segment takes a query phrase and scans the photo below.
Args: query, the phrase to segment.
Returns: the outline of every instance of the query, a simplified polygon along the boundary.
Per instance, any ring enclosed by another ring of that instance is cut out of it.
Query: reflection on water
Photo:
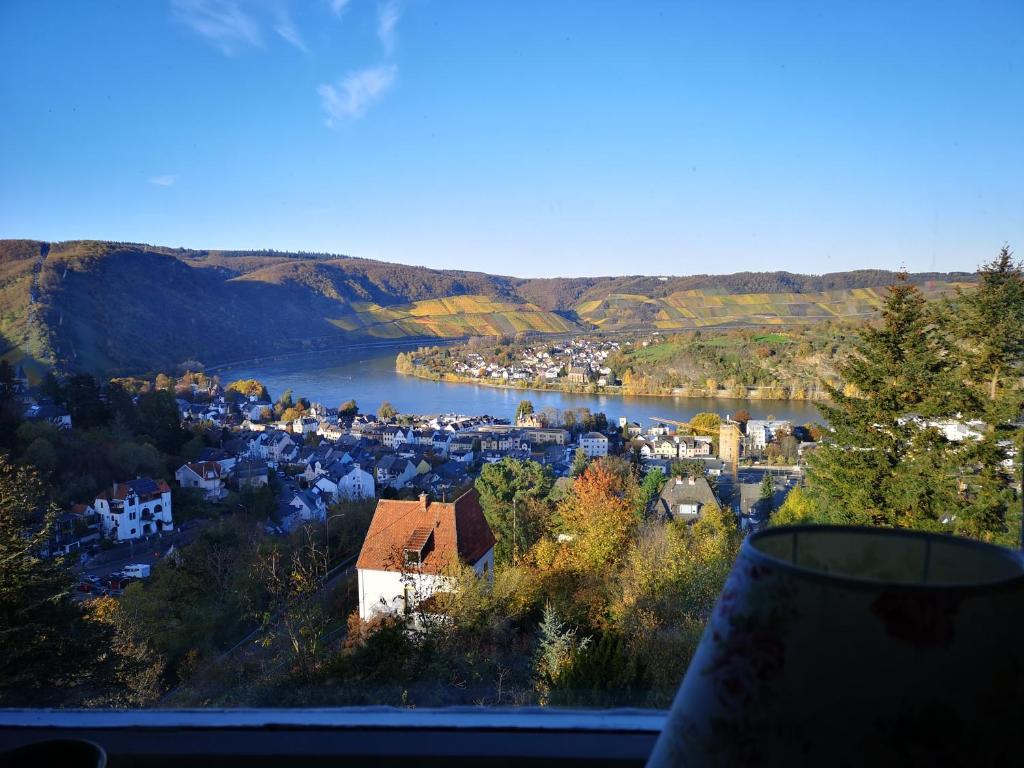
[[[726,414],[745,407],[754,419],[772,416],[800,424],[821,419],[815,405],[799,401],[781,401],[593,395],[508,389],[470,384],[432,382],[398,374],[394,369],[395,356],[404,348],[358,349],[287,361],[237,367],[217,372],[224,383],[241,378],[254,378],[264,382],[275,399],[288,388],[295,397],[304,397],[335,407],[353,398],[364,412],[375,412],[382,401],[388,400],[401,412],[423,414],[449,413],[486,414],[497,417],[511,418],[520,399],[530,399],[538,411],[548,407],[560,409],[586,407],[594,411],[603,411],[611,420],[623,416],[646,425],[653,416],[684,421],[700,412],[709,411]]]

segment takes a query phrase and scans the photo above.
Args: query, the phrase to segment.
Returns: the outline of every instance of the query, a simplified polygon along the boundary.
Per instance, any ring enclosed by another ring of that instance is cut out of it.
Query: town
[[[622,347],[620,341],[591,339],[584,337],[574,337],[555,344],[533,344],[521,347],[518,359],[502,362],[479,350],[481,343],[467,345],[465,353],[452,359],[449,365],[455,374],[471,379],[510,384],[523,383],[566,384],[581,387],[603,388],[616,386],[618,382],[612,369],[605,364],[608,356]]]
[[[485,466],[505,461],[535,462],[558,483],[570,483],[590,461],[612,456],[630,464],[641,478],[658,478],[644,511],[648,517],[695,523],[708,506],[730,511],[743,534],[763,529],[794,487],[802,485],[806,455],[816,448],[823,427],[774,419],[752,419],[745,409],[726,416],[704,412],[685,422],[657,418],[644,425],[621,417],[616,424],[586,409],[536,412],[529,400],[521,400],[513,419],[484,415],[416,415],[399,413],[387,402],[375,413],[363,414],[353,401],[336,408],[293,398],[290,392],[274,403],[260,381],[240,381],[224,386],[214,377],[188,371],[175,382],[166,379],[162,385],[173,388],[181,426],[213,442],[175,470],[172,478],[127,477],[89,498],[74,503],[58,518],[48,553],[77,557],[82,575],[77,597],[119,596],[130,581],[148,576],[166,535],[175,533],[174,496],[199,494],[212,516],[231,508],[228,495],[265,488],[273,492],[276,505],[263,523],[266,535],[287,535],[308,524],[323,525],[338,503],[381,500],[447,504],[471,493]],[[504,377],[565,371],[587,377],[609,373],[600,363],[617,342],[596,345],[579,340],[550,352],[538,349],[519,366],[499,367],[474,357],[473,375]],[[20,368],[15,376],[26,422],[47,422],[62,430],[75,429],[68,411],[45,398],[36,398]],[[902,421],[936,429],[950,442],[981,439],[986,426],[979,421],[929,420],[910,413]],[[387,582],[368,595],[360,577],[360,615],[366,620],[383,606],[395,611]],[[88,572],[123,557],[104,548],[151,551],[149,562],[131,562],[105,577]],[[1007,441],[1004,467],[1012,469],[1013,446]],[[383,570],[403,572],[409,563],[402,560]]]
[[[603,414],[580,410],[535,412],[530,400],[522,400],[514,417],[444,414],[430,416],[401,414],[385,402],[376,413],[364,414],[351,402],[336,408],[294,399],[289,392],[275,404],[259,381],[234,382],[225,387],[215,378],[188,371],[177,380],[160,382],[173,388],[181,426],[211,442],[169,477],[125,477],[88,499],[76,500],[57,520],[49,553],[76,557],[83,575],[79,596],[118,595],[131,580],[147,573],[154,561],[129,563],[108,577],[89,572],[106,562],[124,560],[120,550],[160,553],[163,539],[175,533],[175,497],[200,495],[210,513],[232,509],[228,496],[267,487],[273,491],[276,505],[263,523],[266,535],[286,535],[306,524],[323,524],[339,502],[428,499],[446,504],[471,490],[485,466],[503,461],[536,462],[559,483],[570,483],[590,461],[610,456],[631,464],[642,477],[658,471],[658,494],[647,504],[647,515],[694,522],[708,504],[731,510],[741,531],[764,528],[771,513],[802,480],[804,454],[813,449],[820,427],[777,420],[754,420],[742,410],[732,419],[701,413],[689,423],[660,418],[645,425],[622,418],[611,425]],[[20,369],[15,376],[27,422],[47,422],[62,430],[75,429],[68,410],[34,393]],[[606,350],[579,343],[564,352],[581,365],[581,355],[596,367]]]

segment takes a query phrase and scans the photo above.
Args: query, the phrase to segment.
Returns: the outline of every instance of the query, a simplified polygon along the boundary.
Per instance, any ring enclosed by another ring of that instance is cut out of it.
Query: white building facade
[[[149,478],[140,478],[129,482],[116,484],[96,497],[93,507],[97,513],[104,535],[116,541],[136,539],[173,529],[171,489],[163,480],[155,481]]]

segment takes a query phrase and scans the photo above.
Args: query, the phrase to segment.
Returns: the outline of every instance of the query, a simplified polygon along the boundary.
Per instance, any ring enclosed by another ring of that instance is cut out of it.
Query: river
[[[217,372],[224,384],[237,379],[257,379],[265,384],[274,399],[289,388],[296,398],[302,397],[333,407],[353,398],[364,412],[375,412],[382,401],[387,400],[400,412],[419,414],[456,413],[511,418],[520,400],[529,399],[538,411],[548,407],[559,409],[586,407],[595,412],[603,411],[611,421],[624,416],[645,426],[655,417],[684,421],[701,412],[731,413],[744,407],[754,419],[772,416],[799,424],[822,420],[814,404],[804,401],[749,400],[699,398],[590,395],[552,391],[528,391],[459,383],[436,382],[396,373],[394,364],[396,353],[416,348],[395,346],[390,348],[354,349],[283,361],[234,366]]]

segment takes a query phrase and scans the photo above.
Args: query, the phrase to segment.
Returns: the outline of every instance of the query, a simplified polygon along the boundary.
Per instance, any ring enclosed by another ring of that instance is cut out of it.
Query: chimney
[[[427,509],[429,506],[428,494],[424,492],[419,494],[419,500],[420,504],[423,509]]]

